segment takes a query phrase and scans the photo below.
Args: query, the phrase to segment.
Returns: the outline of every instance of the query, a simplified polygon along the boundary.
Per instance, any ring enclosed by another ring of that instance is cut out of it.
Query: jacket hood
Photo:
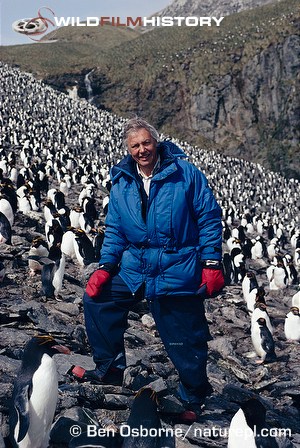
[[[162,141],[164,142],[159,142],[157,148],[161,158],[161,165],[164,166],[168,165],[174,161],[179,158],[185,158],[189,157],[176,145],[170,141]],[[120,161],[117,165],[113,166],[110,173],[113,184],[124,172],[132,177],[135,177],[135,161],[129,153],[125,158]]]

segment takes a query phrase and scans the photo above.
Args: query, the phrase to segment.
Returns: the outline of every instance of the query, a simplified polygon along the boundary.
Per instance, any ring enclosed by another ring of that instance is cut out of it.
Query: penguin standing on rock
[[[248,272],[247,272],[242,282],[242,290],[245,301],[247,296],[253,289],[258,288],[258,283],[254,272],[250,271]]]
[[[63,254],[58,244],[51,247],[49,251],[49,259],[53,261],[48,264],[43,265],[41,276],[42,284],[42,290],[46,298],[54,298],[56,297],[59,301],[59,297],[58,293],[61,291],[65,269],[65,254]]]
[[[54,417],[58,394],[58,383],[56,366],[52,356],[56,353],[70,354],[70,350],[66,347],[58,344],[50,335],[36,336],[29,341],[25,347],[22,360],[21,368],[15,381],[10,412],[10,440],[14,447],[25,448],[46,448],[48,445],[50,429]]]
[[[291,307],[290,311],[286,316],[284,327],[285,337],[286,335],[287,340],[292,341],[300,341],[300,321],[299,308],[294,306],[292,307]]]
[[[263,363],[263,362],[267,363],[272,362],[276,360],[275,347],[274,341],[271,333],[266,324],[266,319],[260,317],[256,321],[252,322],[251,327],[251,336],[253,345],[257,355],[262,359],[256,362],[259,363]]]
[[[270,283],[270,290],[278,290],[286,288],[288,285],[288,275],[286,270],[283,264],[283,262],[279,261],[278,260],[277,265],[272,265],[268,267],[266,271],[267,277]]]

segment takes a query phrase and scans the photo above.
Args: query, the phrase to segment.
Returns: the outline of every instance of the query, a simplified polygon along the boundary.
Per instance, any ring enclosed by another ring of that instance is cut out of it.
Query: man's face
[[[138,163],[139,167],[147,176],[151,174],[157,160],[157,143],[148,130],[142,128],[135,132],[131,132],[128,137],[127,142],[128,148],[130,153],[134,160]]]

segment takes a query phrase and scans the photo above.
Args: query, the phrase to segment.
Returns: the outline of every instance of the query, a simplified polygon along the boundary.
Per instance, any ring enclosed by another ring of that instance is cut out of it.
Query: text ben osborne
[[[169,436],[183,438],[185,439],[188,433],[192,433],[194,437],[205,438],[212,438],[219,437],[228,438],[230,432],[236,436],[241,437],[241,440],[245,440],[250,439],[257,435],[256,424],[253,431],[249,428],[245,429],[241,428],[236,428],[235,430],[228,428],[215,427],[215,426],[208,428],[195,428],[191,425],[187,430],[180,428],[166,428],[162,427],[158,428],[146,428],[141,425],[136,428],[132,428],[128,425],[124,424],[120,426],[120,435],[123,437],[137,437],[141,438]],[[290,428],[264,428],[258,432],[263,437],[290,437],[292,433]],[[109,433],[112,437],[116,435],[114,431],[106,428],[100,428],[95,425],[87,425],[87,437],[106,437]]]
[[[167,16],[159,17],[158,16],[149,18],[145,17],[128,17],[124,18],[118,17],[88,17],[83,21],[78,17],[54,17],[54,19],[56,26],[78,26],[82,27],[89,26],[103,26],[109,24],[113,26],[123,26],[127,27],[134,26],[151,26],[155,27],[164,26],[210,26],[214,25],[219,26],[224,17],[217,18],[215,17],[198,17],[194,16],[188,17],[171,17]]]

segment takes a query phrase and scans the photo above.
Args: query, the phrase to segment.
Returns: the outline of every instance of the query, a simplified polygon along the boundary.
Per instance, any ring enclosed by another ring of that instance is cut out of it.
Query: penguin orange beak
[[[67,347],[62,345],[55,345],[51,347],[56,350],[60,353],[66,354],[70,355],[71,354],[71,350]]]

